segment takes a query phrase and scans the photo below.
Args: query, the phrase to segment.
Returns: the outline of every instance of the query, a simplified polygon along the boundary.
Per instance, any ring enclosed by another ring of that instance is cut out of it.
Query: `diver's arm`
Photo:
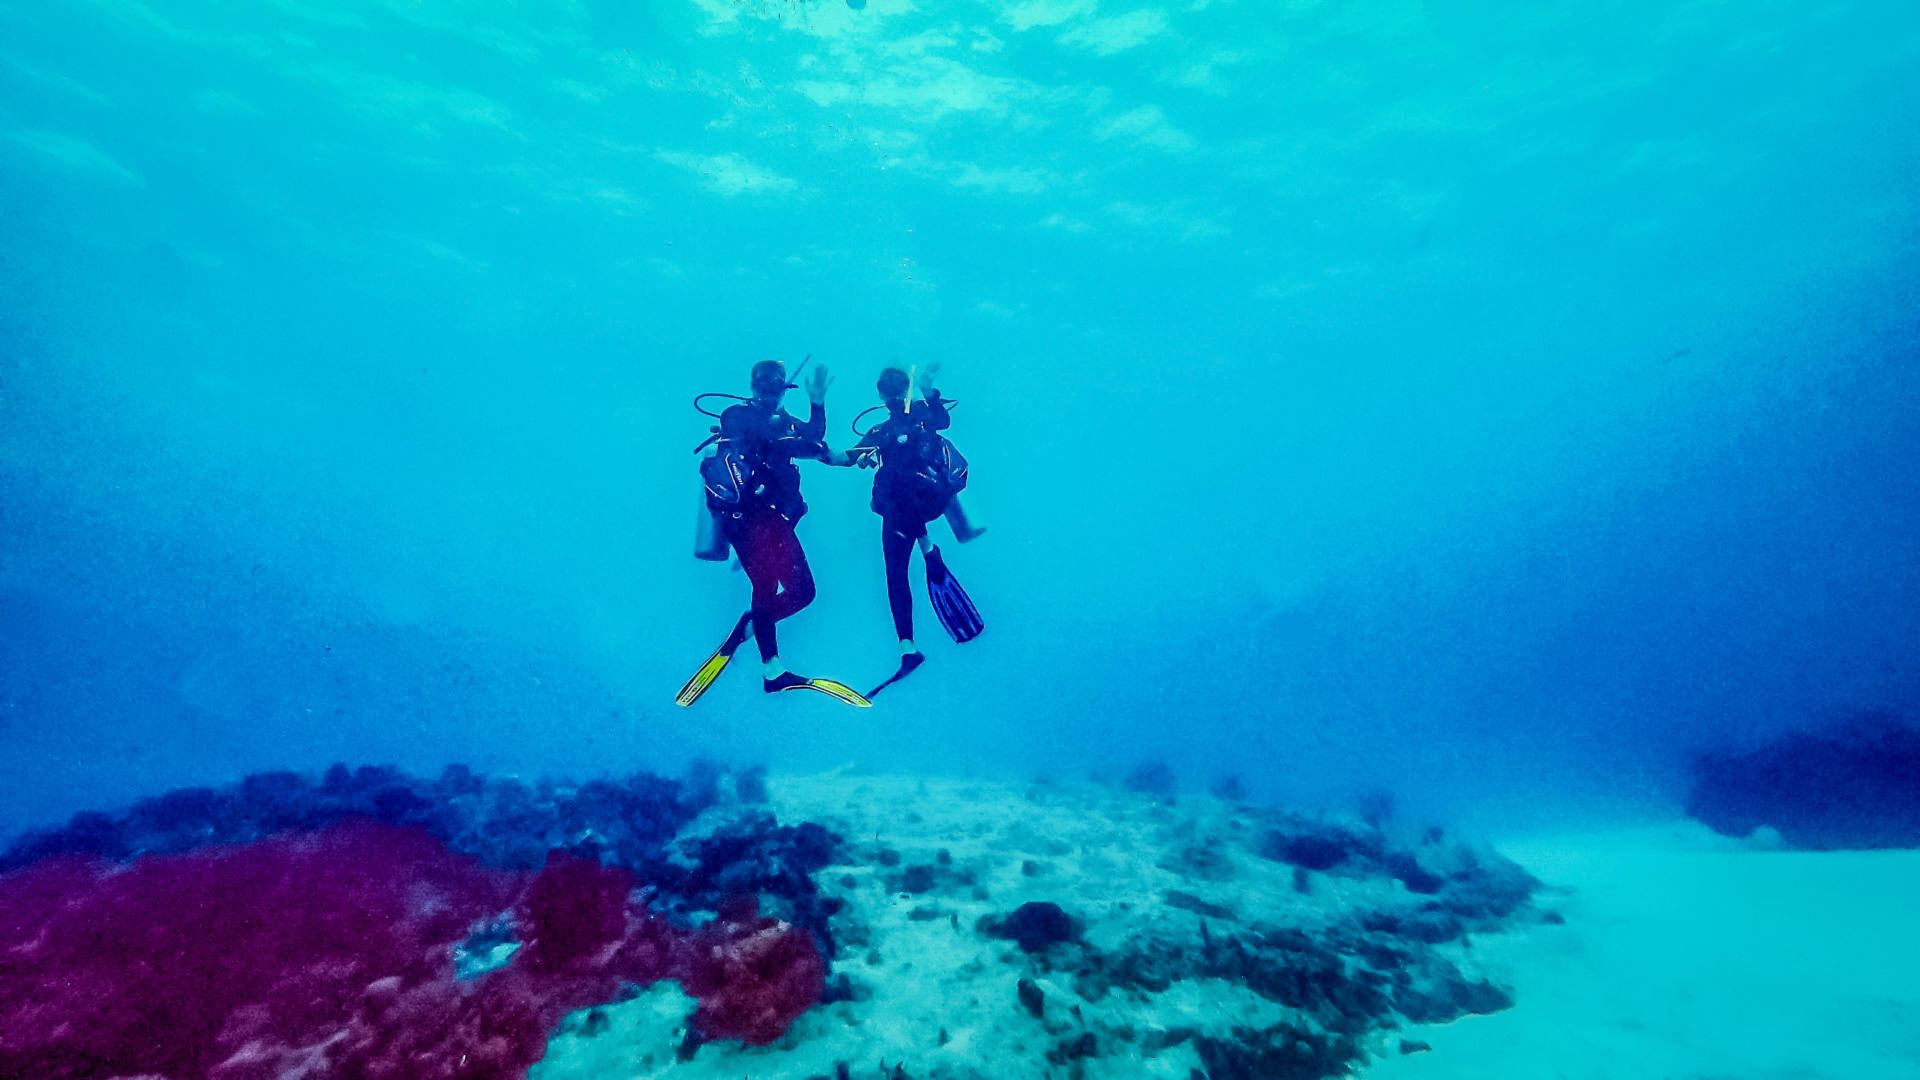
[[[847,467],[864,464],[861,454],[856,453],[858,448],[854,451],[845,451],[823,450],[817,458],[825,464],[836,467]]]
[[[921,399],[913,408],[916,422],[927,430],[938,431],[947,428],[950,423],[948,411],[933,383],[940,369],[940,363],[936,360],[919,367],[913,375],[914,387]]]
[[[825,364],[815,366],[810,376],[806,387],[811,408],[809,419],[800,426],[800,434],[807,439],[823,443],[826,427],[826,417],[825,400],[827,389],[832,379]]]
[[[925,386],[922,390],[922,399],[915,411],[918,422],[928,430],[933,431],[943,430],[950,426],[950,414],[937,390]]]
[[[867,433],[861,440],[844,452],[836,452],[837,458],[844,459],[829,462],[830,464],[855,466],[866,468],[876,467],[879,463],[878,427]]]

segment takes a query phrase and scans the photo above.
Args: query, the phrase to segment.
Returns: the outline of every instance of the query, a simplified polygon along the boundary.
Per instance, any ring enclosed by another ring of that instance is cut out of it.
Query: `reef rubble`
[[[830,919],[834,990],[774,1044],[729,1047],[699,1060],[634,1064],[670,989],[612,1008],[613,1035],[564,1031],[534,1074],[540,1080],[582,1080],[618,1068],[633,1076],[708,1080],[749,1075],[906,1077],[951,1080],[1165,1076],[1175,1080],[1344,1076],[1373,1056],[1400,1055],[1400,1029],[1509,1008],[1513,993],[1476,955],[1474,939],[1558,918],[1534,904],[1538,882],[1505,857],[1427,829],[1407,835],[1359,820],[1291,814],[1208,796],[1170,798],[1159,789],[837,773],[773,781],[770,808],[782,821],[809,821],[847,839],[817,875],[822,895],[839,906]]]

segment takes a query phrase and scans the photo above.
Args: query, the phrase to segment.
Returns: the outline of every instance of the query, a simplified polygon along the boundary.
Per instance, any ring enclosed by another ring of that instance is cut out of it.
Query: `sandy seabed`
[[[1197,1035],[1266,1029],[1299,1013],[1229,978],[1177,978],[1163,988],[1120,987],[1092,995],[1068,970],[979,929],[1024,901],[1050,901],[1073,913],[1088,952],[1151,948],[1150,941],[1264,925],[1328,934],[1361,911],[1418,911],[1424,900],[1387,876],[1318,874],[1305,894],[1294,868],[1256,853],[1267,812],[1201,796],[1170,800],[1090,785],[1024,785],[846,772],[774,779],[769,794],[780,821],[815,820],[841,833],[856,861],[819,871],[821,888],[847,905],[834,921],[840,951],[835,970],[848,973],[858,993],[814,1008],[772,1047],[711,1042],[683,1061],[676,1054],[690,1002],[670,983],[566,1025],[533,1075],[540,1080],[769,1077],[898,1076],[917,1078],[1189,1077],[1204,1073]],[[1588,835],[1526,838],[1494,846],[1541,880],[1532,902],[1512,917],[1429,947],[1466,978],[1512,991],[1513,1006],[1434,1025],[1392,1017],[1362,1033],[1354,1074],[1378,1078],[1630,1078],[1796,1080],[1920,1077],[1920,852],[1796,853],[1725,840],[1686,822]],[[1225,853],[1225,865],[1197,881],[1180,855],[1201,844]],[[1038,1015],[1014,990],[1025,978],[1045,996]],[[937,868],[910,890],[900,888],[904,868]]]
[[[1514,1009],[1419,1031],[1434,1053],[1381,1061],[1364,1074],[1385,1080],[1489,1078],[1739,1080],[1913,1080],[1920,1077],[1920,851],[1796,852],[1770,850],[1718,837],[1693,822],[1656,827],[1515,841],[1498,845],[1556,892],[1566,925],[1534,927],[1482,945],[1517,996]]]

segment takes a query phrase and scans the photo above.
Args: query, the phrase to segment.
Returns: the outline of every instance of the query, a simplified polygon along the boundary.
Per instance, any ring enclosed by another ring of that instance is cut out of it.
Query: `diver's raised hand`
[[[932,360],[916,369],[915,381],[923,396],[927,395],[933,390],[935,385],[934,381],[940,369],[940,364],[939,360]]]
[[[816,405],[824,404],[827,389],[831,382],[832,378],[826,365],[820,364],[814,366],[807,382],[806,389],[810,402]]]

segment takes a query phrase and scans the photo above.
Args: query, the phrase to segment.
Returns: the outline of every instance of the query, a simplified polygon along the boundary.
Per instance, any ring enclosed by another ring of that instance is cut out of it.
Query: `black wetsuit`
[[[777,655],[776,623],[806,607],[815,598],[815,583],[794,527],[808,509],[800,493],[800,479],[794,458],[819,458],[824,454],[825,406],[814,403],[809,419],[803,423],[779,407],[750,402],[728,408],[720,416],[720,434],[753,461],[755,487],[749,505],[738,513],[720,515],[722,529],[752,584],[751,621],[763,662]]]
[[[877,453],[880,463],[876,476],[870,508],[882,517],[882,547],[890,608],[898,637],[905,640],[913,637],[913,599],[908,573],[914,542],[927,535],[927,524],[944,512],[950,497],[929,491],[910,476],[920,461],[917,442],[950,425],[949,412],[936,391],[930,391],[908,411],[903,403],[889,403],[890,416],[868,431],[853,452]]]

